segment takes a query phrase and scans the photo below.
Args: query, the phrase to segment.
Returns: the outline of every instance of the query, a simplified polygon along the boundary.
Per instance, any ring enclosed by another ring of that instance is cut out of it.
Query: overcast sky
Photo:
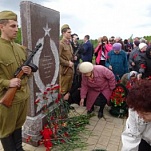
[[[61,16],[60,25],[61,26],[64,24],[69,24],[73,33],[77,33],[81,39],[87,34],[89,34],[91,39],[97,39],[98,37],[106,35],[108,38],[112,36],[118,37],[119,36],[123,38],[123,39],[128,38],[133,34],[133,38],[137,36],[141,37],[151,35],[151,0],[30,0],[33,2],[55,10],[59,11]],[[15,12],[19,15],[20,4],[21,0],[0,0],[0,11],[5,10],[11,10]]]

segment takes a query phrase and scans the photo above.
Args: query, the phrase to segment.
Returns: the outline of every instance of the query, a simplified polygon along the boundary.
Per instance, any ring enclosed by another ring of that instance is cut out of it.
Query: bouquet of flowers
[[[123,117],[126,113],[127,115],[127,112],[128,108],[126,103],[126,99],[128,92],[127,88],[122,84],[120,83],[121,84],[117,84],[115,89],[113,91],[110,99],[111,107],[110,111],[111,115],[118,117]]]

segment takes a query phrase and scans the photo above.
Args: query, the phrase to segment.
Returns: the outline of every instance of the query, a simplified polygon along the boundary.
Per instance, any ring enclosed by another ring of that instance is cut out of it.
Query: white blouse
[[[147,143],[151,145],[151,122],[146,122],[141,118],[138,116],[137,112],[132,110],[133,109],[129,109],[129,116],[126,122],[126,128],[124,132],[122,134],[122,141],[123,145],[122,147],[122,151],[138,151],[138,148],[142,138],[143,139],[147,142]]]

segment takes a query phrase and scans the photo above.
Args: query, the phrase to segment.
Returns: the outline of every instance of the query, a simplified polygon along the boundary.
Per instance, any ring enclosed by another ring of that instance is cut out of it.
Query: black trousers
[[[151,147],[146,141],[142,139],[140,145],[139,146],[139,150],[137,151],[151,151]]]
[[[77,89],[71,94],[70,93],[69,101],[68,99],[69,104],[73,104],[74,103],[80,105],[80,101],[81,99],[80,95],[80,91],[81,90]],[[84,101],[84,106],[86,106],[86,98]]]
[[[105,60],[100,60],[99,64],[96,65],[101,65],[105,66]]]
[[[104,108],[107,102],[107,100],[103,94],[101,92],[96,99],[95,102],[91,108],[92,109],[94,109],[94,105],[99,106],[100,106],[99,112],[103,113]]]
[[[107,99],[105,97],[101,92],[96,99],[94,105],[101,106],[105,106],[106,102],[107,104]]]

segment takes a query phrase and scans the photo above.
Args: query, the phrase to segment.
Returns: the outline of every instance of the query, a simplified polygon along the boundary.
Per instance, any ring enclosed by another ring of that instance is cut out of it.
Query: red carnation
[[[47,90],[45,91],[50,91],[52,89],[49,87],[45,89]]]
[[[48,94],[47,90],[46,92],[45,90],[43,94],[45,95]]]
[[[56,86],[55,86],[51,89],[53,90],[57,90],[61,87],[58,85]]]
[[[26,140],[27,144],[31,139],[31,136],[28,136],[28,138]]]
[[[140,67],[144,69],[146,68],[145,64],[141,64]]]
[[[138,55],[136,54],[132,57],[135,59]]]
[[[43,137],[43,142],[44,142],[44,145],[47,149],[49,151],[52,146],[51,137],[53,133],[52,130],[48,127],[48,125],[45,125],[43,130],[41,131],[41,133]],[[49,149],[49,150],[48,149]]]
[[[37,99],[34,103],[36,104],[40,102],[40,99]]]

